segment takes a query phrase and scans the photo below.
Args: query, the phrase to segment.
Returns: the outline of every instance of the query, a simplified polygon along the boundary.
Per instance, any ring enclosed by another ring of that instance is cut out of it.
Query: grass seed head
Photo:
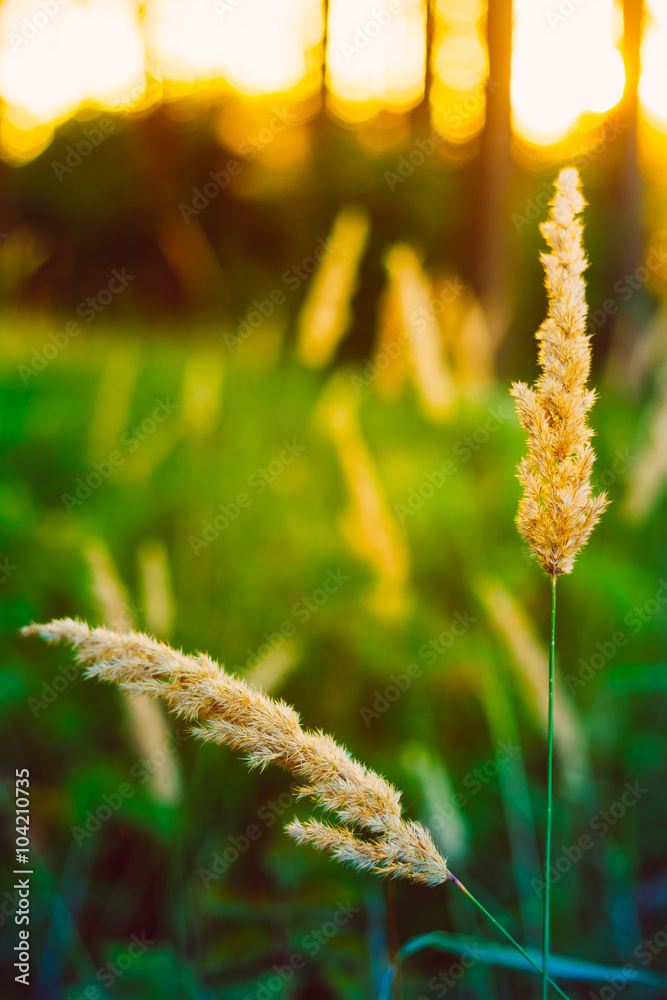
[[[49,642],[67,641],[74,647],[78,661],[87,666],[86,676],[114,683],[127,692],[161,699],[176,715],[196,723],[191,731],[200,738],[244,752],[251,768],[278,764],[305,781],[298,794],[314,799],[319,806],[333,814],[337,823],[329,825],[313,819],[305,823],[294,820],[286,830],[300,844],[308,843],[359,869],[435,886],[451,877],[446,863],[425,827],[402,818],[399,792],[380,775],[359,763],[328,734],[303,730],[296,711],[282,701],[273,699],[228,673],[206,655],[187,656],[140,632],[119,633],[103,628],[92,628],[80,621],[65,619],[23,629],[25,635],[36,634]]]
[[[586,332],[587,307],[583,274],[587,264],[582,245],[582,223],[577,217],[584,208],[577,169],[565,168],[559,174],[549,220],[540,228],[552,252],[540,255],[546,274],[548,313],[536,335],[542,372],[533,389],[522,383],[514,383],[511,389],[521,424],[528,433],[528,454],[519,465],[518,476],[523,488],[517,519],[518,528],[546,572],[553,577],[572,571],[574,561],[609,502],[604,492],[593,497],[590,478],[595,455],[590,443],[593,432],[587,422],[587,414],[595,399],[595,393],[586,387],[591,361],[590,337]]]

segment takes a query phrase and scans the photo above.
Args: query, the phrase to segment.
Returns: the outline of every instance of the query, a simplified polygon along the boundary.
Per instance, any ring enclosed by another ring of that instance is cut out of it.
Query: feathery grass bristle
[[[604,492],[593,497],[590,479],[595,455],[590,443],[593,432],[585,418],[595,399],[595,393],[586,388],[591,362],[590,338],[586,331],[587,308],[583,272],[587,265],[582,245],[582,223],[577,217],[585,207],[576,168],[564,168],[559,174],[549,220],[539,227],[553,252],[540,255],[546,274],[549,313],[536,334],[542,371],[533,390],[523,383],[514,383],[511,389],[521,424],[528,431],[528,455],[520,463],[518,477],[524,489],[517,518],[518,528],[546,572],[553,577],[572,571],[574,561],[609,502]]]
[[[125,691],[160,698],[176,715],[199,723],[192,731],[199,738],[243,751],[251,768],[277,764],[306,780],[298,795],[311,797],[318,805],[334,814],[338,823],[332,826],[313,819],[303,823],[295,819],[286,830],[300,844],[308,843],[357,868],[430,885],[442,884],[452,876],[426,828],[401,816],[400,793],[380,775],[359,763],[328,734],[303,730],[295,710],[282,701],[272,699],[227,672],[205,654],[189,657],[140,632],[119,633],[103,628],[92,628],[80,621],[65,619],[22,629],[25,635],[37,634],[48,642],[67,641],[74,647],[78,661],[87,665],[86,675],[116,684]]]

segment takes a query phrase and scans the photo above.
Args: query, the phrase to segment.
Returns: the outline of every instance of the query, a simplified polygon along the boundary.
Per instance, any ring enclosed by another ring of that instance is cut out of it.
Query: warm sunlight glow
[[[331,0],[329,9],[327,63],[328,82],[333,107],[339,116],[349,121],[362,121],[373,117],[382,107],[394,111],[404,111],[419,101],[423,92],[425,63],[425,0]]]
[[[187,114],[191,101],[175,102],[171,98],[231,93],[250,98],[286,95],[293,101],[319,93],[325,75],[328,105],[339,119],[349,123],[372,123],[362,133],[380,149],[394,119],[381,117],[383,110],[401,114],[414,108],[423,98],[426,63],[427,0],[329,0],[326,69],[323,74],[324,0],[153,0],[145,5],[141,0],[4,0],[0,5],[0,99],[5,103],[0,123],[0,156],[10,163],[23,163],[40,153],[49,143],[57,126],[83,108],[143,108],[164,96],[175,114]],[[527,144],[545,149],[598,122],[622,97],[625,77],[620,45],[622,18],[620,0],[514,0],[511,96],[514,132]],[[434,128],[466,156],[485,124],[487,93],[499,82],[489,79],[486,27],[487,0],[431,0],[429,114]],[[647,0],[639,100],[645,122],[657,132],[667,132],[667,0]]]
[[[641,56],[642,70],[639,88],[639,97],[642,110],[651,123],[662,130],[667,130],[667,0],[647,0],[647,20],[643,39]]]
[[[143,44],[137,29],[137,5],[131,0],[71,0],[66,5],[54,0],[52,4],[8,0],[0,6],[0,93],[13,111],[14,121],[23,116],[26,124],[47,124],[69,115],[86,101],[108,106],[128,103],[132,95],[137,96],[144,87],[144,55]]]
[[[322,38],[323,28],[322,6],[317,0],[154,0],[147,10],[148,45],[165,78],[182,83],[202,83],[213,80],[223,80],[243,95],[256,95],[285,92],[295,89],[314,67],[316,50]]]
[[[486,7],[484,0],[438,0],[435,11],[434,44],[432,56],[433,82],[430,97],[433,124],[450,142],[463,143],[477,135],[483,126],[485,118],[486,92],[485,86],[488,69],[488,63],[483,26]]]
[[[622,97],[625,76],[622,58],[618,46],[622,25],[620,10],[615,0],[571,0],[558,4],[551,0],[515,0],[511,90],[514,127],[521,137],[534,144],[547,145],[560,141],[575,127],[580,116],[586,112],[603,113],[611,109]]]

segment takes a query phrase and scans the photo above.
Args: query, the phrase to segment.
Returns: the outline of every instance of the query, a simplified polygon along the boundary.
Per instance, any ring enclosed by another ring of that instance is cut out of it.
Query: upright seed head
[[[546,274],[548,313],[536,335],[540,346],[538,358],[542,371],[533,389],[522,383],[514,383],[511,390],[521,423],[528,433],[528,454],[519,464],[518,477],[524,490],[517,517],[518,528],[546,572],[553,577],[572,571],[574,561],[609,502],[605,492],[593,497],[590,478],[595,455],[590,443],[593,433],[585,416],[595,400],[595,393],[586,388],[591,359],[590,338],[586,331],[587,308],[583,272],[587,265],[582,245],[582,225],[578,217],[584,206],[579,176],[575,168],[564,168],[559,174],[549,220],[540,227],[552,252],[540,255]]]

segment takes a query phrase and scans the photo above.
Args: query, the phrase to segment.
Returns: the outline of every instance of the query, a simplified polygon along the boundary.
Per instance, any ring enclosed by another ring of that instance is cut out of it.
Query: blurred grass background
[[[473,912],[449,890],[381,885],[291,844],[279,829],[298,806],[290,802],[290,777],[278,771],[250,776],[235,755],[182,739],[187,727],[168,721],[172,742],[148,764],[119,694],[61,673],[71,656],[19,639],[21,624],[67,614],[157,631],[187,651],[203,649],[239,673],[260,669],[266,687],[297,707],[307,725],[331,731],[359,757],[404,788],[408,814],[428,822],[459,875],[526,941],[539,942],[540,904],[530,880],[538,875],[545,757],[540,674],[548,616],[548,588],[521,545],[512,523],[519,494],[513,471],[524,442],[502,383],[459,402],[445,422],[425,419],[412,389],[389,403],[372,386],[356,395],[357,365],[327,375],[296,363],[278,331],[259,330],[231,355],[205,330],[191,330],[187,342],[105,325],[87,339],[73,339],[58,358],[24,385],[16,370],[44,340],[27,326],[13,322],[3,357],[2,519],[4,669],[2,673],[3,759],[31,769],[33,834],[40,899],[34,930],[37,980],[44,996],[81,996],[101,966],[142,932],[154,942],[109,989],[108,996],[257,996],[260,981],[297,952],[307,956],[306,967],[284,989],[285,997],[370,996],[396,942],[439,927],[489,937]],[[595,407],[597,482],[608,483],[618,453],[633,458],[608,487],[615,502],[559,594],[558,654],[561,674],[573,676],[620,630],[628,638],[585,683],[564,685],[563,705],[574,736],[558,757],[554,858],[586,832],[597,813],[617,803],[624,784],[639,781],[646,794],[613,825],[556,885],[555,951],[623,965],[643,938],[661,929],[667,891],[661,835],[664,807],[664,607],[656,597],[666,576],[663,507],[634,522],[623,511],[647,433],[645,415],[609,385]],[[364,441],[383,515],[407,568],[397,575],[392,557],[362,558],[341,529],[341,513],[366,501],[349,493],[340,458],[329,414],[338,406],[358,415],[357,444]],[[526,974],[487,970],[480,963],[467,973],[459,995],[531,996]],[[423,953],[405,963],[402,996],[439,995],[428,983],[452,962],[447,955]],[[64,500],[117,448],[124,460],[68,514]],[[356,911],[314,955],[303,946],[306,935],[330,921],[342,902]],[[457,470],[409,515],[408,496],[449,458]],[[205,525],[244,492],[251,504],[204,546]],[[89,821],[126,782],[132,790],[94,832]],[[420,673],[395,702],[390,686],[412,663]],[[167,401],[174,413],[145,433],[157,400]],[[388,616],[375,599],[381,586],[400,591]],[[474,452],[469,446],[492,412],[501,418]],[[298,454],[270,479],[287,440]],[[499,740],[522,749],[494,767]],[[320,606],[323,583],[333,571],[341,582]],[[248,848],[238,839],[250,826],[260,831]],[[225,849],[232,861],[220,875],[213,869]],[[646,605],[640,628],[627,616]],[[457,613],[467,625],[451,642]],[[176,786],[159,789],[166,768]]]

